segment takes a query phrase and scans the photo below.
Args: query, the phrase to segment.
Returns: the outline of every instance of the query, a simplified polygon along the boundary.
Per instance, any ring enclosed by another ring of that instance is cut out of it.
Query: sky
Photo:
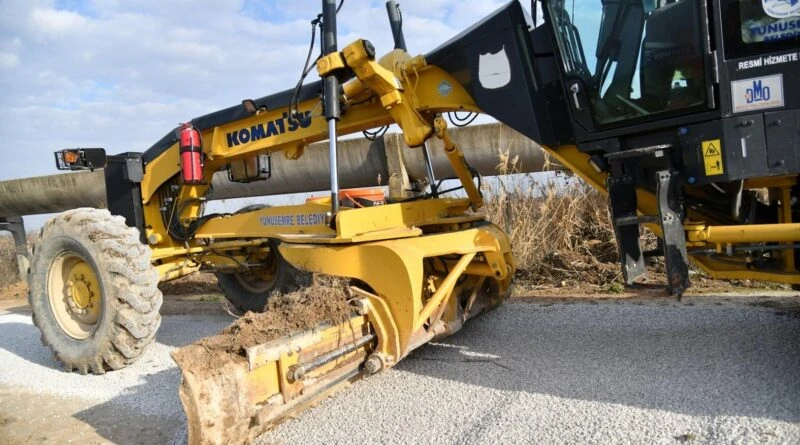
[[[322,6],[320,0],[0,0],[0,140],[5,141],[1,148],[0,180],[58,173],[51,154],[58,149],[74,147],[103,147],[111,154],[128,151],[144,151],[181,122],[253,98],[288,89],[297,82],[308,48],[312,21]],[[409,53],[426,53],[501,6],[506,0],[401,0],[405,35]],[[384,0],[346,0],[338,18],[340,48],[360,37],[371,41],[380,55],[393,48]],[[25,218],[29,230],[40,224],[42,218]]]

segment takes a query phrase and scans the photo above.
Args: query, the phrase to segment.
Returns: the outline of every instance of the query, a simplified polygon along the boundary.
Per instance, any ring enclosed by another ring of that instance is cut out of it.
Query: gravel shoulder
[[[783,296],[755,297],[687,297],[681,303],[666,298],[603,299],[537,298],[516,300],[467,324],[462,331],[447,339],[420,348],[391,370],[361,381],[259,439],[258,443],[568,443],[800,443],[800,298]],[[0,443],[184,443],[184,418],[177,395],[179,374],[168,354],[172,349],[221,330],[233,320],[213,297],[167,299],[157,342],[134,366],[99,377],[63,373],[43,346],[24,306],[12,306],[0,311]]]
[[[181,374],[168,354],[175,348],[220,331],[233,321],[233,317],[223,310],[220,303],[203,298],[173,298],[164,304],[162,326],[157,335],[157,341],[134,365],[101,376],[73,374],[62,371],[49,349],[41,345],[39,332],[32,324],[29,307],[22,302],[0,311],[0,443],[28,443],[145,444],[168,443],[181,444],[185,442],[185,421],[177,392]]]

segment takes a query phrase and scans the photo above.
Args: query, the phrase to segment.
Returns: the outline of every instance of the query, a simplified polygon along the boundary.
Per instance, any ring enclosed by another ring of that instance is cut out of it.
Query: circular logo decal
[[[453,88],[451,84],[445,80],[443,80],[438,84],[437,89],[439,93],[442,97],[446,97],[448,95],[452,92]]]
[[[762,6],[767,15],[774,18],[784,18],[792,16],[800,16],[800,0],[762,0]]]

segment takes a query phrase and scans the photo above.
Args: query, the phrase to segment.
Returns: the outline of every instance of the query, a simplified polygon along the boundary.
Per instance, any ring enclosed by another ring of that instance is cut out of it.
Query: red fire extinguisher
[[[181,168],[183,182],[189,184],[198,184],[203,182],[203,157],[201,140],[199,131],[189,123],[184,123],[180,129],[180,146]]]

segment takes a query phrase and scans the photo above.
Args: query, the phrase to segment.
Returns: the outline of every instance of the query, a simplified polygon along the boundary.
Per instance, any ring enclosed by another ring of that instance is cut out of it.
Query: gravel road
[[[451,338],[421,348],[389,371],[361,381],[259,439],[258,444],[291,443],[440,443],[800,443],[800,298],[742,299],[733,296],[683,300],[553,301],[512,302],[472,322]],[[232,319],[222,311],[205,310],[193,315],[165,315],[157,344],[134,366],[102,376],[81,376],[58,371],[49,351],[40,345],[38,333],[24,309],[0,314],[0,443],[181,443],[185,441],[183,416],[177,396],[179,375],[168,354],[174,348],[223,329]]]

